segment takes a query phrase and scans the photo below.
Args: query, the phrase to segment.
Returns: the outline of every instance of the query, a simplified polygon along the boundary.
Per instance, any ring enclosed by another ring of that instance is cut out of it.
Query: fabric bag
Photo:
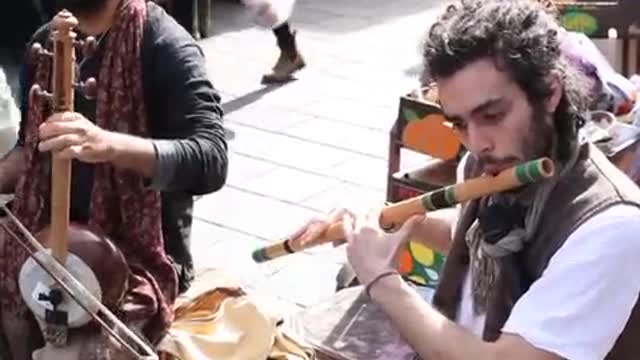
[[[161,355],[160,359],[173,360],[315,360],[315,352],[286,334],[281,327],[282,321],[277,317],[262,310],[242,289],[235,287],[215,287],[177,306],[175,319],[168,333],[159,344],[157,349]]]

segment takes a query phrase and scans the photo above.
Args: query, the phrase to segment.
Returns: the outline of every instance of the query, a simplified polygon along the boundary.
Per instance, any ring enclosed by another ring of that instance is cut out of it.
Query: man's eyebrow
[[[472,115],[476,115],[481,112],[485,111],[489,108],[493,106],[501,104],[505,100],[502,98],[492,98],[494,99],[489,99],[474,108],[471,112]],[[452,122],[462,122],[462,116],[457,114],[450,114],[446,113],[443,108],[443,116],[448,120]],[[441,109],[442,107],[440,103]]]
[[[443,115],[445,119],[449,122],[454,123],[459,123],[463,122],[463,118],[457,115],[451,115],[443,112]]]
[[[461,117],[457,115],[451,114],[446,113],[440,99],[437,99],[436,102],[440,108],[442,112],[443,117],[448,121],[454,123],[458,123],[462,121]]]
[[[479,113],[483,112],[496,105],[498,105],[504,102],[504,98],[492,98],[494,99],[490,99],[479,105],[474,108],[471,113],[474,115],[476,115]]]

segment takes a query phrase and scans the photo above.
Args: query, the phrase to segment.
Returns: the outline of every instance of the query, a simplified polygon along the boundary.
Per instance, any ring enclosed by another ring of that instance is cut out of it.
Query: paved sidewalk
[[[230,142],[230,173],[226,187],[217,193],[198,199],[195,211],[193,250],[198,268],[223,267],[242,279],[249,290],[302,306],[315,303],[334,292],[336,274],[345,259],[343,248],[321,247],[259,265],[252,261],[251,252],[257,247],[273,241],[293,231],[311,217],[339,205],[375,206],[385,200],[389,131],[397,115],[398,97],[415,87],[421,66],[420,51],[421,39],[441,6],[438,0],[350,0],[299,0],[290,23],[299,30],[298,41],[309,66],[298,75],[298,80],[282,86],[265,87],[260,84],[261,77],[275,61],[278,54],[275,39],[271,32],[254,26],[242,6],[229,1],[215,1],[213,12],[213,36],[200,42],[206,51],[211,79],[222,93],[227,125],[236,135]],[[425,160],[421,156],[406,154],[407,166]]]

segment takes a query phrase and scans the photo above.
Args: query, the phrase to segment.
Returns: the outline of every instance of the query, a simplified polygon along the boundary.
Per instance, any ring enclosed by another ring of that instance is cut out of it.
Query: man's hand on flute
[[[355,216],[353,211],[343,208],[336,208],[328,213],[328,214],[315,216],[297,230],[287,237],[289,239],[291,248],[298,250],[318,245],[322,242],[323,235],[330,226],[332,224],[341,221],[344,216]],[[334,246],[337,246],[345,242],[343,238],[342,240],[334,242]]]
[[[346,252],[349,263],[355,272],[360,282],[366,286],[368,291],[371,285],[382,277],[389,275],[397,275],[397,261],[400,251],[409,240],[414,229],[424,220],[425,216],[421,215],[414,216],[407,220],[397,231],[390,233],[381,229],[378,223],[378,213],[373,212],[364,216],[356,217],[345,216],[342,221],[347,244]]]

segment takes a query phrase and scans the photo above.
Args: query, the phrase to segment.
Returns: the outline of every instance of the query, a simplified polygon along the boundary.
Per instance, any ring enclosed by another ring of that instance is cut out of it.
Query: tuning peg
[[[81,52],[84,58],[89,57],[90,57],[96,52],[97,48],[97,42],[94,37],[90,36],[83,40],[79,40],[75,42],[76,50],[76,51]]]
[[[93,78],[89,78],[85,81],[75,85],[76,90],[80,91],[87,99],[95,99],[97,95],[97,81]]]
[[[97,42],[95,38],[90,36],[88,37],[87,37],[84,43],[83,49],[83,53],[84,57],[90,57],[96,52],[97,48]]]
[[[37,59],[43,56],[45,56],[52,57],[52,53],[43,48],[41,44],[36,42],[31,46],[30,51],[29,58],[32,63],[36,62]]]
[[[45,101],[50,103],[52,100],[52,94],[43,90],[40,85],[36,84],[34,84],[31,88],[30,90],[29,97],[30,102],[37,101]]]

